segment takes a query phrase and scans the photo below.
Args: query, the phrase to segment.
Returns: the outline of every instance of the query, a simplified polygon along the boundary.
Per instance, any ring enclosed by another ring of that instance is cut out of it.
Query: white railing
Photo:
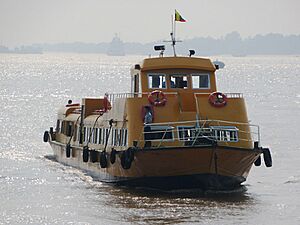
[[[243,94],[241,93],[222,93],[228,98],[243,98]],[[205,95],[209,96],[211,93],[195,93],[195,95]]]
[[[147,141],[152,141],[156,143],[155,145],[158,149],[162,144],[162,142],[164,147],[168,146],[174,146],[174,142],[178,140],[181,146],[190,145],[194,146],[205,145],[211,145],[215,142],[222,143],[226,145],[235,142],[256,142],[260,143],[260,135],[259,126],[254,124],[217,120],[196,120],[194,121],[183,121],[175,122],[157,123],[147,124],[147,127],[149,127],[150,131],[143,130],[140,135],[139,140],[136,140],[138,146],[142,146]],[[161,127],[161,130],[157,130],[156,127]],[[184,132],[188,132],[188,135],[184,135]],[[154,132],[150,129],[154,128]],[[243,130],[243,126],[245,126]]]

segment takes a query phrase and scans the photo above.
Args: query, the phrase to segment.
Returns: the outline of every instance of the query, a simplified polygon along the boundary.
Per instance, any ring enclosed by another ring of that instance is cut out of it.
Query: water
[[[111,57],[99,55],[55,54],[31,55],[10,55],[0,54],[0,176],[0,224],[274,224],[300,224],[300,171],[299,167],[300,157],[299,125],[300,105],[300,57],[292,56],[241,57],[243,58],[218,56],[226,64],[225,68],[217,72],[219,90],[226,92],[243,92],[246,99],[249,117],[254,124],[261,124],[262,144],[271,148],[273,155],[273,168],[253,167],[245,186],[248,191],[230,194],[186,192],[176,193],[160,193],[155,191],[137,190],[118,188],[96,181],[79,170],[59,164],[51,159],[52,152],[50,146],[42,142],[43,131],[55,125],[57,109],[69,99],[78,102],[84,96],[99,96],[107,92],[124,92],[129,90],[130,81],[129,72],[130,67],[141,60],[141,56]]]

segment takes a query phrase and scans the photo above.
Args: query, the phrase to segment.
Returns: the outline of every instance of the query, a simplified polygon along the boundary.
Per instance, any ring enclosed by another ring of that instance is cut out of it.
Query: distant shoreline
[[[200,37],[184,40],[176,45],[177,54],[188,55],[188,50],[192,48],[196,51],[196,55],[208,56],[211,55],[231,55],[239,57],[242,57],[250,55],[300,55],[300,35],[291,35],[285,36],[281,34],[276,34],[272,33],[264,35],[259,34],[255,36],[242,39],[238,32],[232,32],[220,38],[204,37]],[[71,43],[56,43],[52,44],[48,43],[27,45],[28,46],[22,46],[11,50],[4,46],[0,46],[0,53],[9,53],[9,52],[34,54],[33,53],[59,52],[62,53],[95,53],[106,54],[111,46],[111,43],[104,42],[100,43],[94,43],[75,42]],[[172,49],[170,45],[165,43],[161,40],[145,44],[134,42],[124,42],[120,40],[122,49],[122,54],[124,50],[124,55],[154,55],[158,54],[153,50],[153,45],[162,44],[166,45],[165,55],[172,55]]]

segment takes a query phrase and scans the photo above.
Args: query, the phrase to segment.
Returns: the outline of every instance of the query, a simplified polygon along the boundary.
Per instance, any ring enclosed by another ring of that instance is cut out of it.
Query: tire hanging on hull
[[[132,162],[134,159],[134,153],[132,149],[131,148],[127,149],[125,152],[124,150],[121,156],[121,164],[124,170],[125,169],[130,169]]]
[[[47,131],[45,131],[43,136],[43,140],[44,142],[48,142],[49,138],[49,132]]]
[[[272,167],[272,158],[270,150],[268,148],[264,148],[263,150],[263,154],[264,160],[266,167]]]
[[[66,157],[69,158],[70,158],[71,154],[71,146],[72,145],[68,144],[66,146]]]
[[[261,157],[259,154],[259,156],[254,163],[255,166],[261,166]]]
[[[89,150],[88,146],[84,146],[83,149],[83,156],[82,154],[83,158],[83,162],[88,162],[89,156]]]
[[[106,168],[107,166],[107,160],[106,151],[102,151],[100,154],[100,167],[102,168]]]
[[[98,152],[95,150],[91,150],[90,153],[90,160],[93,164],[94,163],[98,161],[97,158],[98,158],[97,156]]]
[[[116,159],[116,150],[114,148],[111,150],[110,159],[110,163],[113,164],[115,163]]]

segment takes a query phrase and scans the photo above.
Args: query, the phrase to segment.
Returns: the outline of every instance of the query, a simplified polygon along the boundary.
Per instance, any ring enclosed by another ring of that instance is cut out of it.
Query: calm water
[[[111,57],[100,55],[54,54],[34,55],[0,55],[0,224],[221,224],[300,224],[300,143],[299,139],[300,113],[300,57],[293,56],[251,57],[240,58],[219,56],[218,59],[224,61],[227,67],[217,72],[219,90],[226,92],[243,92],[247,102],[249,117],[254,124],[260,124],[262,133],[262,144],[271,148],[273,155],[273,165],[271,169],[263,166],[253,168],[245,185],[248,189],[245,193],[220,195],[215,193],[204,195],[197,193],[160,193],[142,190],[130,190],[113,187],[93,180],[79,170],[62,165],[46,157],[52,154],[50,146],[42,142],[43,131],[55,124],[57,109],[69,99],[76,103],[84,96],[99,96],[107,92],[128,92],[130,83],[129,70],[131,66],[143,58],[138,56],[120,57]]]

